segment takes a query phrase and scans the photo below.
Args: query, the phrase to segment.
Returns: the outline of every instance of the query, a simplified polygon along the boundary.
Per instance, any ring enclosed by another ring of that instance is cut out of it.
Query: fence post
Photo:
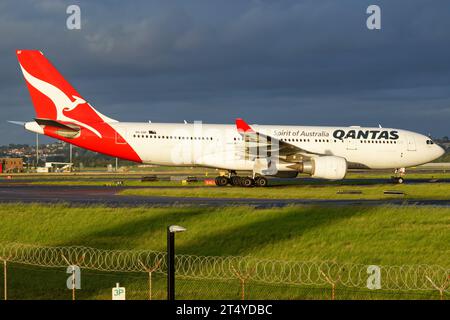
[[[149,295],[149,300],[152,300],[152,273],[156,271],[159,267],[162,261],[162,259],[161,259],[151,268],[146,267],[139,259],[139,262],[143,268],[148,274]]]
[[[9,257],[4,257],[0,256],[0,260],[4,261],[3,262],[3,266],[4,280],[4,300],[7,300],[7,265],[7,261],[11,260],[12,254],[11,254],[7,256]]]
[[[251,276],[254,270],[250,270],[248,273],[244,274],[238,272],[234,267],[235,266],[231,266],[231,267],[233,271],[240,281],[241,287],[241,300],[244,301],[245,299],[245,283]]]
[[[76,300],[76,296],[75,291],[76,293],[75,282],[75,268],[72,268],[72,300],[74,301]],[[62,254],[61,255],[64,260],[65,260],[68,265],[69,266],[74,265],[79,267],[82,262],[83,262],[85,258],[85,254],[82,255],[80,259],[77,259],[76,264],[71,264],[66,257]]]
[[[72,301],[75,301],[75,270],[76,269],[72,268]],[[63,254],[61,254],[62,258],[65,260],[69,267],[71,264]]]
[[[7,260],[5,259],[3,259],[4,269],[4,299],[6,302],[7,298]]]
[[[319,270],[322,275],[323,275],[327,282],[331,285],[332,289],[332,291],[331,300],[335,300],[335,294],[336,282],[333,282],[320,268]]]
[[[449,279],[450,281],[450,274],[444,281],[444,282],[441,287],[440,287],[434,283],[430,277],[426,276],[426,278],[432,285],[435,289],[439,291],[441,301],[444,300],[444,293],[447,288],[450,284]]]

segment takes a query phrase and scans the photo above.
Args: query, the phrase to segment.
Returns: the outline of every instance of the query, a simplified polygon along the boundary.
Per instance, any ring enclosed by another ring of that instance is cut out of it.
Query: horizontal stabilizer
[[[71,124],[67,124],[56,120],[48,119],[36,118],[35,121],[41,128],[48,128],[55,131],[56,134],[66,138],[70,138],[71,139],[79,137],[82,128],[77,125]]]
[[[75,132],[79,132],[81,128],[80,127],[75,125],[71,125],[65,124],[61,122],[55,120],[49,119],[36,118],[35,120],[39,125],[44,126],[49,126],[66,130]]]
[[[25,126],[25,122],[17,121],[6,121],[9,123],[22,126]]]

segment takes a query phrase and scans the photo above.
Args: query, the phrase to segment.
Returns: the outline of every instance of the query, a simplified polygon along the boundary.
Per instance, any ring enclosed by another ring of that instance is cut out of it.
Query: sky
[[[206,123],[234,123],[235,118],[242,117],[249,123],[290,125],[379,126],[407,129],[438,137],[450,135],[450,9],[448,0],[367,1],[363,0],[231,1],[200,0],[178,1],[124,1],[2,0],[0,5],[0,106],[2,113],[0,124],[0,144],[19,143],[34,143],[35,135],[11,124],[6,120],[31,121],[35,115],[15,54],[15,49],[40,49],[88,102],[105,115],[120,121],[140,121],[165,122],[202,121]],[[373,3],[381,8],[381,30],[368,30],[366,8]],[[81,12],[81,30],[68,30],[66,8],[72,4],[79,5]]]

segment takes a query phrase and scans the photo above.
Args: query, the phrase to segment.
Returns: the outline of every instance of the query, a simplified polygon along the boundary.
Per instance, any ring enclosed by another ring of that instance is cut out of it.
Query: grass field
[[[128,189],[120,191],[119,195],[156,196],[179,197],[201,197],[224,198],[255,198],[278,199],[376,199],[427,199],[446,200],[450,199],[450,184],[446,183],[423,183],[419,184],[388,185],[384,184],[364,185],[306,185],[282,186],[259,188],[223,187],[210,187],[188,188],[184,187],[164,188],[150,188]],[[403,192],[403,194],[384,194],[384,191],[390,191]],[[348,194],[354,191],[362,192],[359,194]]]
[[[72,207],[61,205],[19,205],[5,204],[1,206],[0,242],[16,242],[54,246],[82,245],[100,248],[165,250],[166,240],[165,227],[171,224],[179,224],[188,228],[188,232],[181,234],[178,238],[177,249],[179,253],[203,255],[249,255],[273,259],[306,260],[314,259],[364,263],[397,264],[435,263],[450,266],[450,208],[409,207],[293,207],[255,210],[249,207],[215,208],[140,208]]]
[[[340,199],[344,200],[361,199],[372,199],[376,200],[389,199],[417,199],[446,200],[450,199],[450,183],[438,181],[450,178],[450,173],[441,173],[419,172],[413,173],[407,176],[414,182],[401,185],[390,183],[389,176],[385,173],[375,172],[369,173],[355,172],[349,174],[347,180],[337,181],[329,181],[309,179],[269,179],[269,188],[248,188],[232,187],[218,188],[214,186],[205,186],[202,181],[182,185],[180,181],[163,180],[151,182],[141,182],[139,176],[131,175],[106,175],[101,178],[95,175],[64,175],[56,179],[54,175],[27,183],[35,185],[62,185],[85,186],[116,186],[116,181],[122,181],[124,187],[152,187],[138,189],[132,188],[121,191],[121,195],[184,197],[207,197],[240,198],[319,199]],[[399,195],[391,194],[384,194],[384,191],[400,191],[404,193]],[[352,191],[359,191],[361,194],[351,194]],[[25,179],[23,175],[16,179]],[[173,187],[171,188],[153,188],[155,187]]]
[[[248,207],[218,208],[141,208],[74,207],[63,205],[35,205],[9,204],[0,206],[0,243],[16,242],[52,246],[66,246],[79,245],[109,249],[140,249],[166,251],[166,226],[176,223],[187,228],[187,232],[177,235],[176,253],[212,256],[242,255],[281,260],[316,261],[326,260],[341,263],[354,263],[388,265],[417,264],[434,264],[450,267],[450,209],[423,207],[302,207],[288,207],[281,209],[264,209],[258,210]],[[62,298],[71,299],[70,291],[64,288],[67,275],[64,269],[49,269],[17,265],[11,265],[9,273],[10,299]],[[76,294],[83,299],[110,298],[112,286],[119,282],[127,287],[131,298],[146,299],[146,274],[102,273],[84,270],[83,275],[83,289]],[[180,280],[177,286],[179,297],[184,299],[201,298],[240,299],[239,281],[216,282]],[[319,288],[263,286],[252,284],[247,289],[248,297],[254,299],[269,298],[276,299],[305,298],[329,299],[330,289]],[[436,293],[430,292],[416,295],[349,291],[337,289],[337,298],[437,298]],[[154,275],[154,298],[164,299],[165,281],[163,276]]]

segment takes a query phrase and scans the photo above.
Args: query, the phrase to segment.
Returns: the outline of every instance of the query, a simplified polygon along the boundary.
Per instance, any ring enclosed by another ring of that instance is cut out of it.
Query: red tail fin
[[[37,116],[35,120],[45,134],[51,137],[62,140],[87,149],[109,155],[137,162],[142,162],[139,156],[119,132],[114,129],[112,123],[116,121],[105,116],[94,109],[64,78],[39,50],[18,50],[16,53],[32,99]],[[121,133],[125,135],[126,129]]]
[[[77,123],[81,125],[85,124],[101,122],[115,122],[115,120],[106,117],[97,111],[88,103],[82,97],[46,58],[41,51],[35,50],[18,50],[16,53],[33,102],[37,117],[60,121]]]

